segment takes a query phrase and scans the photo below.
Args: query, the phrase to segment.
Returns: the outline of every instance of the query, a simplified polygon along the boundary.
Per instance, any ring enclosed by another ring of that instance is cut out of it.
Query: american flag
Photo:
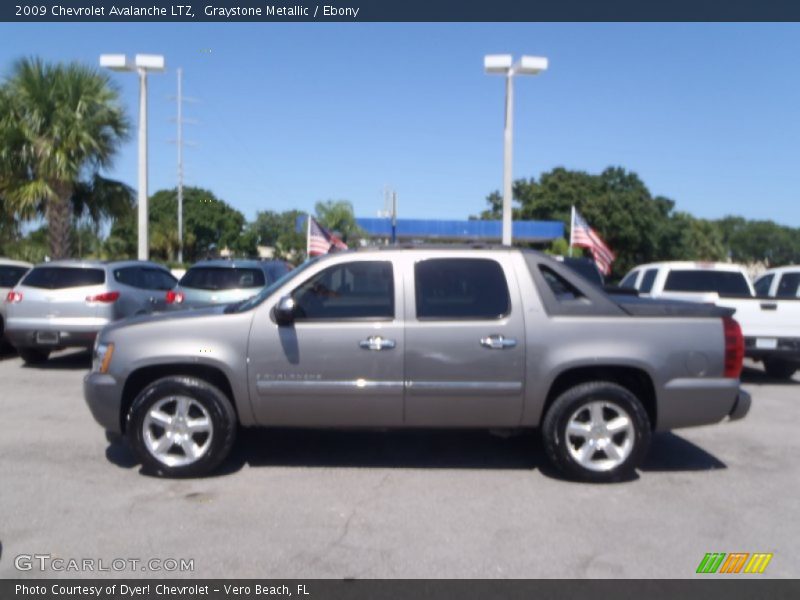
[[[595,230],[591,228],[581,215],[573,207],[572,212],[572,216],[570,240],[570,246],[582,247],[589,248],[598,267],[604,275],[608,275],[611,270],[611,263],[615,260],[615,255],[598,234]]]
[[[309,216],[308,235],[308,256],[315,256],[329,253],[332,249],[341,250],[347,250],[348,246],[335,235],[324,228],[313,217]]]

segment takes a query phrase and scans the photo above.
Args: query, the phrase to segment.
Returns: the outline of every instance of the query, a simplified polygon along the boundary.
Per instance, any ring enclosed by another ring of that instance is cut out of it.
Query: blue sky
[[[76,60],[96,64],[99,53],[163,53],[169,72],[150,77],[150,191],[176,186],[176,163],[174,111],[175,67],[184,68],[184,93],[201,101],[186,105],[185,116],[200,122],[185,127],[185,137],[198,144],[185,150],[186,184],[207,187],[251,218],[257,210],[312,209],[315,201],[332,198],[352,200],[358,216],[371,217],[382,208],[384,185],[397,190],[401,218],[464,218],[485,208],[485,196],[502,185],[503,78],[483,74],[482,57],[487,53],[547,55],[551,68],[541,76],[516,79],[514,177],[530,177],[557,166],[596,172],[615,164],[637,172],[653,192],[676,200],[678,208],[709,219],[733,213],[799,227],[800,153],[800,24],[262,24],[0,24],[0,73],[7,74],[15,57],[34,54],[49,59]],[[110,172],[133,186],[136,182],[136,129]],[[131,74],[113,74],[134,124],[137,117],[137,79]]]

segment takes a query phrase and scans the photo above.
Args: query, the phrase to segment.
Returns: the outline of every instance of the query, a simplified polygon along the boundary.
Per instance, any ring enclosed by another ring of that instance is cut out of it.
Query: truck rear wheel
[[[770,377],[778,379],[791,379],[798,367],[797,364],[780,359],[772,358],[764,358],[764,367],[766,372]]]
[[[640,400],[629,390],[617,384],[603,381],[593,381],[572,387],[561,394],[546,413],[542,427],[542,433],[545,449],[552,463],[568,477],[586,482],[607,482],[618,481],[632,474],[647,452],[651,435],[649,418]]]
[[[157,380],[146,387],[134,400],[128,412],[126,432],[131,443],[146,469],[160,475],[172,477],[188,477],[205,475],[214,470],[229,454],[235,438],[237,423],[235,412],[228,397],[216,387],[198,378],[186,376],[171,376]]]

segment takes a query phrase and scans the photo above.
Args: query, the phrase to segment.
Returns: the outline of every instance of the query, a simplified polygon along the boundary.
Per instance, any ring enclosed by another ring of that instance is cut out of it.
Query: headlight
[[[105,373],[108,371],[113,353],[114,349],[114,343],[97,343],[94,352],[92,369],[94,372]]]

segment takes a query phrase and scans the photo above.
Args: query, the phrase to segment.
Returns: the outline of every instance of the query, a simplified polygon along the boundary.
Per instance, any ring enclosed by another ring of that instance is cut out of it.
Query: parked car
[[[754,297],[754,290],[744,267],[731,263],[697,262],[680,261],[645,264],[634,268],[621,280],[620,288],[635,288],[641,296],[647,297],[706,302],[713,302],[722,297]]]
[[[787,298],[758,298],[743,266],[726,263],[686,262],[666,262],[643,265],[635,268],[622,280],[621,285],[635,288],[642,296],[656,298],[667,298],[708,303],[723,307],[735,309],[736,320],[740,323],[744,334],[746,356],[763,363],[766,371],[770,376],[778,378],[790,378],[800,366],[800,300]]]
[[[792,265],[768,270],[758,277],[754,284],[756,294],[760,297],[783,298],[800,298],[800,266],[796,265]]]
[[[236,302],[249,298],[287,273],[292,267],[286,262],[279,260],[266,260],[217,259],[198,262],[187,270],[174,289],[167,293],[166,302],[174,308],[196,308]]]
[[[97,338],[92,372],[84,378],[85,398],[97,422],[114,434],[124,433],[147,469],[169,476],[195,476],[211,472],[231,450],[238,426],[420,428],[540,428],[548,457],[567,475],[589,481],[612,481],[626,476],[643,460],[652,432],[744,417],[751,401],[739,384],[744,342],[731,310],[690,303],[661,303],[630,296],[616,301],[563,265],[540,253],[516,249],[390,249],[351,250],[310,260],[250,299],[229,305],[132,319],[106,326]]]
[[[4,301],[11,290],[28,271],[33,265],[27,262],[17,261],[6,258],[0,257],[0,350],[7,344],[4,333],[6,320],[6,305]]]
[[[7,312],[6,335],[26,363],[39,363],[45,361],[53,350],[68,347],[91,347],[98,332],[110,322],[130,316],[146,314],[167,308],[164,293],[174,287],[176,280],[163,266],[151,262],[129,261],[106,262],[77,260],[64,260],[45,263],[35,266],[7,295],[5,308]]]

